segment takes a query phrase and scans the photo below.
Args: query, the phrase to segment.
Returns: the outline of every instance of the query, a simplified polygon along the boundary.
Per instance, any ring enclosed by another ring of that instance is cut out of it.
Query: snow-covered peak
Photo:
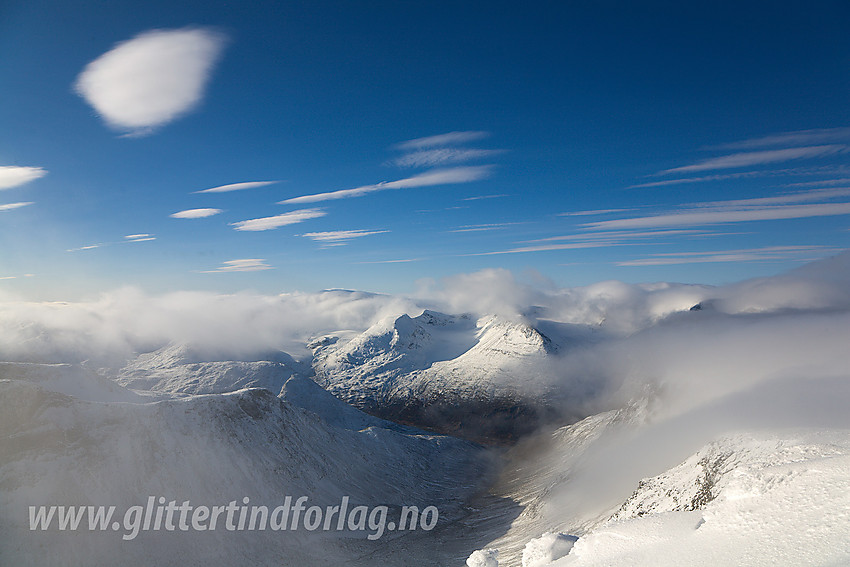
[[[482,317],[477,323],[478,329],[478,343],[475,348],[484,353],[511,356],[543,355],[556,352],[557,347],[552,340],[530,324],[522,321],[514,321],[495,316]]]

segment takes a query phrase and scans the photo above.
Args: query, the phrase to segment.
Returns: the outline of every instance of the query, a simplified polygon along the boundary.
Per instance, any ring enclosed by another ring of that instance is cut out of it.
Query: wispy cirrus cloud
[[[157,240],[155,235],[148,233],[137,233],[137,234],[124,235],[122,240],[115,242],[104,242],[68,249],[65,252],[74,252],[97,249],[117,244],[148,242]]]
[[[808,261],[820,257],[840,252],[841,249],[815,245],[817,246],[776,246],[748,249],[731,250],[651,254],[646,258],[617,262],[616,265],[623,266],[651,266],[706,263],[752,262],[761,261],[784,261],[789,260]]]
[[[183,28],[171,30],[151,30],[121,43],[88,64],[76,80],[75,89],[101,116],[109,126],[139,135],[147,133],[152,129],[168,123],[192,110],[199,104],[213,68],[220,55],[226,40],[221,33],[205,28]]]
[[[629,186],[626,188],[646,188],[716,181],[723,181],[733,179],[741,179],[765,177],[799,176],[806,175],[841,175],[849,172],[846,166],[821,166],[817,167],[799,167],[761,170],[707,175],[698,177],[687,177],[657,181],[642,183]],[[787,186],[810,186],[804,182],[797,184],[790,184]],[[811,182],[811,187],[822,182]]]
[[[356,262],[356,264],[387,264],[408,263],[415,262],[423,260],[423,258],[407,258],[405,259],[379,260],[375,261],[364,261]]]
[[[278,183],[280,181],[257,181],[255,182],[243,182],[219,186],[203,190],[192,192],[197,194],[230,192],[235,191],[262,187]]]
[[[441,148],[436,149],[420,150],[405,155],[392,160],[388,164],[400,167],[431,167],[459,163],[488,158],[504,153],[506,150],[490,149]]]
[[[145,233],[141,233],[139,234],[133,234],[124,236],[124,242],[143,242],[156,240],[156,237],[151,234]]]
[[[774,146],[796,146],[831,143],[850,140],[850,128],[842,127],[841,128],[813,129],[781,133],[724,144],[716,147],[720,149],[725,149],[729,150],[759,148]]]
[[[689,226],[723,224],[764,220],[778,220],[815,217],[845,215],[850,214],[850,203],[795,205],[739,209],[716,211],[701,211],[687,210],[673,213],[642,217],[597,222],[584,225],[590,229],[627,229],[672,226]]]
[[[169,216],[173,218],[184,219],[191,219],[204,218],[216,215],[222,212],[222,209],[212,208],[198,208],[196,209],[190,209],[177,212],[170,215]]]
[[[760,177],[778,174],[774,171],[749,171],[743,172],[724,174],[718,174],[706,176],[673,179],[643,183],[629,186],[626,188],[641,188],[660,187],[674,185],[726,180],[743,178]]]
[[[770,197],[703,202],[694,204],[693,207],[704,208],[725,208],[751,206],[756,207],[768,205],[795,203],[824,200],[846,197],[850,196],[850,187],[840,188],[820,189],[786,193]]]
[[[660,171],[657,175],[666,175],[676,173],[688,173],[764,165],[808,158],[813,158],[836,154],[847,150],[847,146],[840,144],[825,145],[778,149],[737,153],[704,160],[698,163]]]
[[[17,203],[0,204],[0,212],[8,211],[16,209],[34,204],[33,202],[15,202]]]
[[[641,245],[645,245],[648,240],[679,236],[698,237],[711,236],[715,234],[707,231],[682,229],[675,230],[633,231],[622,230],[562,235],[519,242],[523,246],[516,246],[509,249],[475,254],[470,254],[475,256],[488,255],[496,255],[582,249]]]
[[[448,233],[484,232],[502,230],[518,225],[525,224],[520,222],[509,222],[505,223],[494,223],[471,225],[466,225],[447,231]]]
[[[602,215],[630,211],[635,209],[626,209],[620,208],[618,209],[602,209],[592,210],[578,211],[559,213],[558,216],[589,216]]]
[[[386,182],[349,189],[303,196],[287,199],[278,204],[299,204],[358,197],[380,191],[443,185],[474,182],[488,177],[493,166],[467,166],[433,170],[414,176],[396,181]]]
[[[399,143],[394,146],[396,149],[408,151],[413,150],[421,150],[427,148],[458,145],[490,137],[490,133],[485,131],[455,131],[448,133],[409,140]]]
[[[587,223],[581,226],[589,230],[628,230],[665,227],[714,225],[764,220],[776,220],[843,215],[850,214],[850,202],[802,204],[811,201],[824,201],[850,195],[850,189],[843,188],[820,189],[759,198],[694,203],[687,205],[682,209],[644,216]]]
[[[379,234],[389,233],[391,231],[385,230],[375,230],[371,231],[365,230],[339,230],[341,231],[313,232],[303,234],[300,236],[308,238],[325,246],[341,246],[346,244],[353,239]]]
[[[716,234],[708,231],[689,229],[676,229],[674,230],[632,231],[609,231],[582,233],[563,235],[531,240],[523,241],[525,243],[538,243],[553,242],[567,240],[578,240],[585,241],[602,240],[612,242],[620,242],[637,239],[642,239],[675,236],[706,236]]]
[[[66,252],[74,252],[88,250],[96,249],[106,245],[102,243],[101,243],[89,245],[84,246],[75,248],[67,249]]]
[[[266,263],[266,259],[253,258],[255,259],[236,259],[223,262],[221,266],[213,270],[202,271],[201,273],[212,273],[247,272],[251,272],[269,270],[274,268]]]
[[[823,187],[840,185],[844,185],[850,187],[850,178],[836,178],[838,179],[821,180],[817,181],[801,182],[791,183],[785,184],[785,187]]]
[[[582,249],[595,248],[626,245],[626,243],[620,243],[597,241],[583,241],[581,242],[575,242],[555,244],[544,244],[529,246],[519,246],[504,250],[469,254],[465,254],[468,256],[482,256],[512,254],[551,251]]]
[[[8,166],[0,166],[0,190],[14,188],[25,184],[45,176],[48,172],[44,169],[40,167]]]
[[[461,199],[463,201],[470,201],[483,200],[508,197],[511,195],[505,194],[492,194],[490,195],[473,196]]]
[[[261,231],[272,230],[284,226],[299,223],[308,220],[325,216],[327,213],[324,209],[318,208],[302,209],[278,215],[253,219],[231,223],[235,230],[242,231]]]

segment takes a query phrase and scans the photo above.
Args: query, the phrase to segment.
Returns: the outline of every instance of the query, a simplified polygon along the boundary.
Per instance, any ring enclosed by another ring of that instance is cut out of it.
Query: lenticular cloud
[[[199,28],[186,28],[175,30],[151,30],[120,44],[88,64],[79,77],[75,85],[76,90],[102,117],[112,127],[137,133],[163,125],[193,109],[200,101],[211,71],[223,47],[225,38],[217,32]]]

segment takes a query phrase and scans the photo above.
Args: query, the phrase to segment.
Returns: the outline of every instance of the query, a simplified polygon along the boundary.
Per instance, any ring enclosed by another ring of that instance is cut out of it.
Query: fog
[[[120,363],[137,353],[154,350],[170,343],[187,344],[211,360],[258,356],[282,349],[298,359],[308,356],[306,345],[311,338],[339,331],[363,331],[380,320],[406,313],[416,317],[425,307],[449,313],[495,314],[524,320],[547,332],[562,333],[557,339],[566,347],[552,359],[551,368],[533,370],[538,379],[554,382],[575,405],[585,404],[587,412],[617,407],[648,390],[663,396],[665,416],[671,417],[730,394],[793,375],[804,377],[839,375],[850,367],[846,345],[850,324],[850,251],[780,275],[719,287],[665,283],[633,284],[611,281],[575,288],[561,288],[539,276],[527,284],[507,270],[492,269],[423,283],[407,297],[347,291],[295,292],[277,295],[242,293],[225,295],[191,290],[152,296],[131,287],[105,293],[92,301],[69,303],[41,303],[0,297],[0,359],[10,361]]]
[[[317,293],[294,293],[271,296],[246,293],[223,295],[207,292],[182,291],[153,297],[133,288],[124,288],[102,295],[93,301],[72,303],[38,303],[17,300],[0,302],[0,357],[4,360],[50,362],[79,362],[85,360],[103,364],[119,363],[137,352],[145,352],[173,343],[190,345],[212,361],[266,354],[270,351],[283,350],[295,356],[306,354],[306,342],[313,336],[333,331],[366,328],[374,321],[397,313],[417,310],[412,302],[403,298],[358,292],[332,291]]]

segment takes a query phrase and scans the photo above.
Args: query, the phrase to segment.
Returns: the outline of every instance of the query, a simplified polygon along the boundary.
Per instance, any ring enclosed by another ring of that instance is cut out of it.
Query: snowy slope
[[[120,384],[132,389],[179,394],[209,394],[230,392],[245,388],[265,388],[275,394],[279,393],[281,388],[290,376],[310,373],[284,352],[271,353],[266,360],[216,360],[195,352],[185,344],[170,344],[158,350],[141,354],[120,369],[115,380]]]
[[[626,565],[669,566],[686,564],[697,566],[737,565],[767,566],[780,565],[850,565],[850,434],[847,430],[755,433],[723,438],[703,448],[680,465],[658,476],[642,481],[634,494],[607,524],[579,538],[567,556],[547,566]]]
[[[144,504],[149,495],[215,506],[248,497],[252,503],[272,506],[281,505],[285,495],[309,496],[311,505],[338,505],[343,494],[359,505],[438,505],[442,522],[459,516],[463,502],[486,480],[489,461],[476,446],[454,439],[383,427],[384,423],[349,408],[347,415],[339,412],[341,402],[316,387],[311,392],[284,396],[303,402],[307,410],[259,388],[224,394],[189,396],[154,401],[93,402],[54,391],[77,388],[78,374],[54,372],[53,383],[67,383],[61,388],[45,389],[45,381],[28,373],[6,372],[0,389],[0,565],[90,565],[121,564],[248,565],[327,565],[337,561],[350,565],[405,565],[396,553],[406,541],[430,536],[426,531],[388,534],[376,542],[367,540],[363,532],[235,532],[197,533],[143,532],[133,541],[122,541],[121,532],[44,532],[27,530],[28,505],[109,504],[122,508]],[[322,415],[338,414],[336,423],[323,420]]]
[[[347,341],[324,337],[314,342],[314,367],[317,382],[342,399],[366,411],[388,419],[409,423],[484,441],[514,438],[535,428],[547,414],[547,396],[555,373],[550,358],[559,348],[552,340],[528,323],[490,316],[474,320],[468,316],[453,316],[427,311],[414,319],[406,315],[385,320]]]

